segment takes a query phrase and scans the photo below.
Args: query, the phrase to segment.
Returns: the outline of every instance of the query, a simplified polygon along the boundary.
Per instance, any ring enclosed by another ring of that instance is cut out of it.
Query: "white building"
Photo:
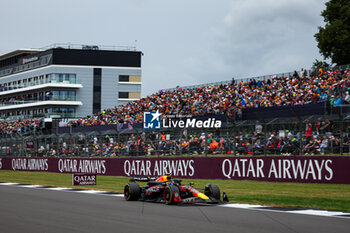
[[[131,101],[141,99],[141,59],[142,53],[133,47],[109,47],[63,44],[57,44],[44,49],[20,49],[0,56],[0,117],[4,119],[33,118],[39,117],[52,118],[72,118],[83,117]]]

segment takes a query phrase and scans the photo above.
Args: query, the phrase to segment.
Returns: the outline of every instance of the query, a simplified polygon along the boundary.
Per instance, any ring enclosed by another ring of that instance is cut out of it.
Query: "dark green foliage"
[[[322,68],[323,70],[327,70],[330,66],[327,62],[318,60],[316,59],[314,63],[313,62],[312,70],[316,71],[319,69],[317,68]]]
[[[350,0],[331,0],[326,3],[326,8],[321,14],[324,18],[325,23],[326,23],[324,27],[319,27],[319,32],[314,35],[318,43],[318,47],[321,53],[326,59],[329,58],[333,61],[332,62],[338,65],[350,64]]]

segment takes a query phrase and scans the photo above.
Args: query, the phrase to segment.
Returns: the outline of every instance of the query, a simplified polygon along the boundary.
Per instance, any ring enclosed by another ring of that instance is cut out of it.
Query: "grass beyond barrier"
[[[183,184],[187,184],[194,181],[194,187],[203,188],[208,183],[217,184],[221,190],[226,192],[231,202],[266,205],[293,207],[301,207],[332,210],[345,211],[350,212],[350,185],[328,184],[313,184],[297,183],[275,182],[247,181],[221,180],[197,180],[183,179]],[[11,182],[27,184],[33,184],[62,187],[72,187],[72,174],[62,174],[42,172],[3,171],[0,171],[0,182]],[[74,186],[74,188],[104,190],[122,193],[124,185],[130,180],[124,177],[97,176],[97,186]]]

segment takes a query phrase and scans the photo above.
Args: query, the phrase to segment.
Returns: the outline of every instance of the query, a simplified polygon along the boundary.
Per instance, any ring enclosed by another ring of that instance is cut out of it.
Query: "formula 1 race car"
[[[144,201],[159,202],[164,203],[168,205],[198,203],[216,204],[220,203],[220,190],[218,186],[213,184],[207,184],[202,191],[193,188],[193,184],[185,185],[180,184],[182,181],[178,179],[172,179],[169,173],[164,176],[161,176],[157,178],[131,178],[129,183],[124,187],[124,196],[125,200],[130,201],[134,201],[139,200]],[[147,182],[147,183],[144,187],[140,187],[136,181]],[[225,193],[223,193],[223,198],[226,203],[228,201],[227,197]]]

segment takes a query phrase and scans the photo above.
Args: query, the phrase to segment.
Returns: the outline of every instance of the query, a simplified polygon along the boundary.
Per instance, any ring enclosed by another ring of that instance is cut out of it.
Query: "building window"
[[[127,75],[119,75],[119,82],[129,82],[129,76]]]
[[[45,94],[45,99],[48,100],[55,100],[72,101],[76,101],[76,92],[74,91],[65,91],[63,90],[59,91],[55,90],[57,91],[47,91]]]
[[[129,99],[140,99],[141,95],[141,93],[139,92],[129,92]]]
[[[101,111],[101,92],[102,74],[102,69],[100,68],[94,68],[93,71],[93,96],[92,94],[93,100],[93,114],[97,113]]]
[[[119,93],[118,97],[121,98],[123,98],[128,99],[129,97],[129,92],[119,92]]]

